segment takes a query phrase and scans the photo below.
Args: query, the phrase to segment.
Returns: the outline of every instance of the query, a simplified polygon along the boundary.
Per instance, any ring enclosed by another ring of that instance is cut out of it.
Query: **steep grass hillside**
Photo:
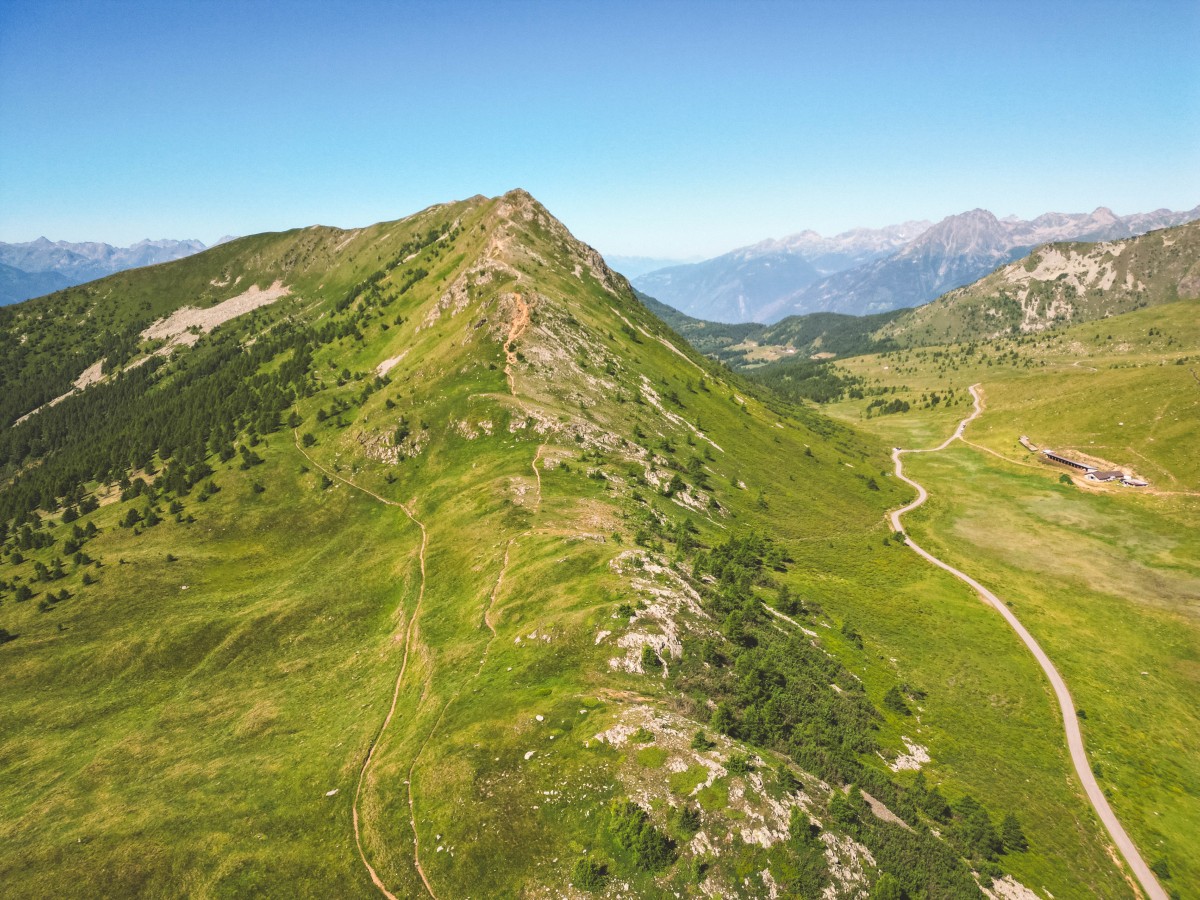
[[[976,896],[999,881],[1011,897],[1020,882],[1057,897],[1130,896],[1095,821],[1073,789],[1052,706],[1031,662],[1007,647],[1005,633],[967,594],[891,541],[882,514],[909,496],[888,477],[885,444],[806,409],[786,407],[695,353],[636,300],[627,284],[523,191],[434,207],[407,219],[348,232],[321,227],[241,239],[173,264],[115,276],[4,311],[0,599],[0,885],[5,896],[73,895],[94,884],[107,896],[519,896],[592,891],[614,895]]]

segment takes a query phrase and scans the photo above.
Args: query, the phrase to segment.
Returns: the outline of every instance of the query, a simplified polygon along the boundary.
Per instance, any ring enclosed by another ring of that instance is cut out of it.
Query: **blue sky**
[[[399,217],[436,202],[525,186],[581,237],[607,253],[694,257],[809,228],[828,233],[986,207],[1000,215],[1111,208],[1121,213],[1200,204],[1200,3],[1089,2],[535,3],[222,3],[34,3],[0,0],[0,240],[93,239],[125,244],[146,236],[202,239],[321,223],[348,227]]]

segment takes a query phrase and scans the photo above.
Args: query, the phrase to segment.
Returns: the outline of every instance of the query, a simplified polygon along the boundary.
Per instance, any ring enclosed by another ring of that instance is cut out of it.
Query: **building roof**
[[[1056,452],[1052,450],[1045,449],[1041,452],[1049,458],[1090,472],[1095,471],[1095,467],[1089,464],[1072,459]]]
[[[1124,473],[1119,471],[1107,470],[1089,472],[1088,476],[1097,480],[1106,481],[1124,477]]]

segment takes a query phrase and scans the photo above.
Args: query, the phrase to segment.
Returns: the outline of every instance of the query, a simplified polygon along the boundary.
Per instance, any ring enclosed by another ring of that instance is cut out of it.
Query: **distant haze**
[[[1104,206],[1083,214],[1046,213],[1029,221],[1011,216],[1001,220],[986,210],[978,209],[947,217],[937,224],[915,220],[883,229],[856,229],[828,238],[809,231],[744,247],[696,264],[673,266],[632,277],[633,284],[646,294],[693,317],[723,322],[774,322],[785,316],[825,311],[862,315],[925,304],[951,289],[968,284],[1042,243],[1067,240],[1090,241],[1122,238],[1200,218],[1200,206],[1187,211],[1159,210],[1120,217]]]
[[[604,254],[607,263],[614,269],[631,279],[649,272],[674,266],[701,261],[698,259],[677,259],[657,258],[641,256],[626,256],[618,254]]]
[[[195,240],[144,240],[127,247],[115,247],[105,243],[53,241],[41,236],[37,240],[21,243],[0,243],[0,305],[17,302],[103,277],[118,271],[170,261],[191,255],[206,249],[202,242]]]

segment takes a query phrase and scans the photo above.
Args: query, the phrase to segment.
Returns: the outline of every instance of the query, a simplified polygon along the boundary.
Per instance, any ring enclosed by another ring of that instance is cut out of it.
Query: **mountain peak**
[[[785,841],[793,822],[821,818],[822,840],[853,848],[864,880],[876,878],[869,849],[842,835],[839,786],[865,770],[857,760],[904,753],[894,736],[876,744],[866,723],[884,720],[837,659],[757,609],[795,558],[816,569],[844,557],[872,576],[876,563],[860,551],[903,488],[866,477],[886,464],[885,446],[813,411],[780,408],[686,346],[639,304],[621,278],[606,286],[602,260],[524,190],[496,198],[436,205],[409,217],[350,230],[316,227],[256,236],[185,262],[123,274],[92,291],[46,297],[0,320],[0,346],[59,347],[70,366],[47,372],[43,353],[12,353],[0,422],[39,408],[20,434],[63,434],[55,451],[13,466],[0,523],[58,512],[58,496],[89,497],[97,473],[113,503],[78,504],[103,581],[78,574],[54,601],[3,605],[33,665],[6,666],[5,696],[27,697],[47,672],[132,634],[155,652],[150,666],[128,655],[70,680],[73,699],[117,684],[128,693],[99,711],[75,758],[51,746],[38,766],[87,764],[96,740],[156,747],[157,757],[119,773],[123,790],[152,804],[138,815],[170,818],[170,800],[219,752],[223,778],[246,784],[261,771],[260,738],[296,776],[273,786],[263,828],[294,836],[279,884],[297,894],[370,891],[371,863],[402,847],[405,868],[383,862],[374,883],[411,897],[432,881],[441,896],[561,892],[578,874],[579,847],[608,852],[614,829],[638,828],[662,849],[652,872],[613,853],[614,874],[640,895],[695,877],[697,858],[717,893],[732,894],[744,883],[740,829],[751,818],[779,846],[753,849],[754,861],[783,859],[779,879],[826,855],[819,841]],[[693,683],[730,705],[739,697],[732,667],[710,682],[702,648],[715,647],[732,663],[749,638],[778,673],[787,734],[752,746],[713,728],[707,707],[688,702]],[[672,846],[663,822],[685,793],[663,776],[648,783],[635,746],[649,735],[662,759],[684,760],[688,776],[741,765],[731,796],[701,814],[714,844]],[[218,869],[221,847],[202,860],[181,852],[118,883],[147,891]],[[183,836],[201,846],[245,821],[242,798],[217,790],[218,808]],[[128,824],[102,815],[79,826],[107,854],[88,863],[119,866]],[[57,550],[40,541],[22,558],[10,531],[3,576],[35,584],[34,564],[55,564]],[[16,826],[30,835],[60,787],[34,777]],[[132,739],[122,713],[168,677],[189,684],[184,696],[154,697]],[[32,743],[63,707],[53,696],[20,721],[14,740]],[[113,779],[83,779],[66,802],[87,809],[111,792]],[[368,849],[308,864],[335,828]],[[426,853],[393,834],[389,806],[417,796],[405,819]],[[262,656],[233,643],[266,621],[273,631]],[[158,742],[161,708],[196,727]],[[216,708],[232,737],[214,750],[203,729]],[[821,694],[821,727],[806,722],[812,685],[846,685]],[[258,577],[270,607],[248,609],[241,586]],[[735,579],[746,621],[719,612]],[[302,703],[284,679],[259,676],[304,668]],[[704,576],[710,556],[737,560],[719,582]],[[347,666],[369,658],[356,672],[354,705],[343,710]],[[933,858],[936,836],[914,830],[915,853]],[[95,335],[121,332],[155,339],[101,343]],[[512,833],[537,844],[537,853],[513,853]],[[53,841],[3,852],[53,855]],[[93,389],[87,371],[131,389]],[[161,791],[158,770],[187,769]],[[244,547],[265,539],[272,565]],[[894,791],[877,773],[869,787],[888,798]],[[844,722],[855,723],[854,757],[847,753]],[[596,815],[563,814],[570,804],[590,804]],[[219,666],[202,664],[211,648],[223,649]],[[715,740],[702,746],[690,737],[707,727]],[[138,604],[109,603],[115,592],[138,597]],[[54,627],[69,615],[71,643]],[[792,756],[818,763],[811,775]]]
[[[990,224],[994,223],[999,224],[999,219],[989,210],[982,208],[974,208],[974,209],[946,217],[942,222],[957,221],[975,221]]]
[[[520,188],[514,188],[495,198],[495,214],[501,218],[511,220],[516,217],[524,221],[535,219],[544,219],[547,225],[552,222],[557,226],[554,230],[561,229],[566,232],[565,227],[531,194],[527,190]]]
[[[535,198],[525,189],[518,187],[510,190],[501,195],[501,199],[517,202],[537,202]]]
[[[1006,243],[1006,228],[995,215],[986,209],[978,208],[947,217],[914,240],[903,252],[919,253],[932,246],[942,248],[947,255],[975,253],[982,251],[992,252]]]

